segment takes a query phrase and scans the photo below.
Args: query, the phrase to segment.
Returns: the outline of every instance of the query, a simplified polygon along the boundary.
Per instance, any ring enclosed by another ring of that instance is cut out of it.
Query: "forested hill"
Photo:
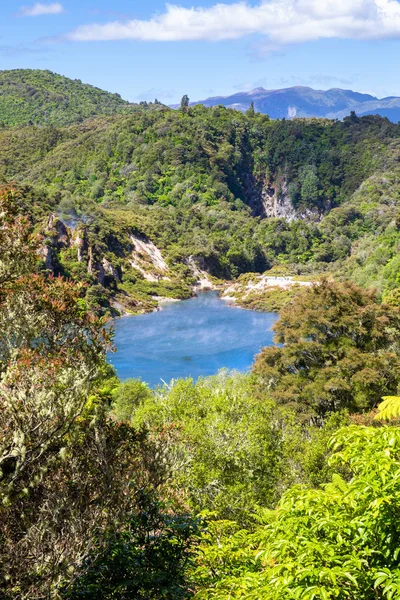
[[[117,98],[68,82],[69,102],[50,102],[58,78],[48,73],[51,85],[34,99],[16,91],[0,133],[0,600],[109,600],[133,598],[137,600],[394,600],[400,596],[400,127],[379,116],[349,117],[342,122],[322,119],[273,120],[250,109],[244,113],[223,107],[182,106],[177,112],[157,103],[132,107]],[[156,307],[159,297],[189,298],[198,279],[231,288],[249,285],[265,270],[268,274],[321,276],[316,285],[305,286],[279,308],[273,345],[258,353],[250,375],[223,371],[211,378],[173,380],[153,390],[142,380],[119,382],[107,358],[114,336],[105,323],[114,311],[142,312]]]
[[[0,124],[8,126],[35,124],[39,125],[43,124],[66,125],[83,120],[96,115],[110,115],[131,110],[131,106],[117,94],[113,94],[83,83],[79,80],[72,80],[48,71],[19,69],[21,70],[0,71]]]
[[[400,206],[399,127],[381,116],[349,117],[342,122],[319,119],[273,120],[252,110],[243,113],[222,107],[194,106],[175,111],[159,104],[148,104],[126,114],[99,116],[68,126],[40,126],[4,127],[0,132],[0,178],[24,187],[32,212],[45,235],[43,255],[46,269],[88,282],[95,305],[107,306],[110,296],[133,310],[155,306],[154,296],[188,297],[198,269],[220,279],[233,279],[244,273],[265,271],[280,265],[293,274],[318,274],[326,272],[350,278],[363,285],[371,285],[387,296],[399,287]],[[56,215],[48,225],[43,221],[52,213]]]

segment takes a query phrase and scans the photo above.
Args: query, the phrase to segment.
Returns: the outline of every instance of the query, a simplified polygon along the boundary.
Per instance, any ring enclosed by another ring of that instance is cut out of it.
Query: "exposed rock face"
[[[46,244],[39,249],[39,255],[43,261],[45,265],[46,270],[51,271],[53,274],[55,269],[52,248]]]
[[[159,249],[146,237],[132,234],[129,239],[132,243],[132,254],[130,262],[132,266],[142,274],[146,280],[154,282],[161,279],[168,280],[169,268]]]
[[[87,234],[87,230],[85,226],[81,227],[78,227],[75,232],[72,238],[72,245],[77,247],[77,256],[78,262],[83,262],[87,260],[88,248],[89,248]]]
[[[118,282],[121,282],[122,276],[120,269],[115,267],[105,258],[103,258],[102,263],[104,274],[110,276]]]
[[[58,267],[58,254],[61,249],[75,249],[77,261],[86,265],[88,273],[94,277],[103,287],[113,280],[119,284],[122,280],[122,271],[119,261],[114,265],[111,257],[115,254],[120,258],[128,259],[132,267],[136,269],[149,281],[169,280],[169,268],[160,250],[146,236],[132,233],[129,237],[131,243],[130,256],[125,254],[122,246],[110,245],[106,257],[91,238],[85,225],[79,224],[75,229],[71,229],[53,213],[44,225],[42,237],[43,243],[39,253],[47,270],[55,274]]]
[[[280,184],[274,184],[267,180],[257,179],[252,175],[248,174],[245,180],[245,192],[247,203],[253,211],[254,216],[258,216],[262,218],[283,218],[289,222],[295,219],[297,215],[289,197],[287,183],[284,179]]]
[[[45,265],[45,269],[55,274],[56,266],[55,254],[58,250],[69,247],[70,243],[70,234],[69,230],[65,225],[55,214],[51,214],[48,219],[44,229],[42,238],[43,240],[43,245],[39,250],[39,254]]]
[[[215,288],[206,270],[206,265],[205,261],[203,257],[196,257],[190,256],[185,262],[192,270],[194,276],[197,280],[196,288],[200,291],[211,290]]]
[[[48,221],[45,230],[45,235],[52,243],[52,245],[58,248],[64,248],[69,247],[70,243],[70,230],[55,214],[51,214],[48,219]]]
[[[269,185],[263,185],[261,192],[261,203],[264,217],[271,218],[282,218],[289,222],[293,221],[297,217],[296,212],[289,197],[287,185],[286,181],[283,181],[281,185],[274,188]]]
[[[267,180],[257,179],[252,175],[249,174],[245,180],[245,192],[247,203],[252,210],[254,216],[258,216],[262,218],[280,218],[284,219],[288,222],[298,219],[306,219],[312,221],[318,221],[322,218],[322,214],[316,207],[314,211],[309,209],[303,210],[297,210],[293,205],[288,192],[288,183],[284,178],[279,182],[271,182]]]

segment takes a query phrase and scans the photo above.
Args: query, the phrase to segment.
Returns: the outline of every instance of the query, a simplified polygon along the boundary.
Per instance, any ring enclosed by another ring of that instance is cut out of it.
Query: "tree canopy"
[[[82,297],[82,285],[36,272],[38,241],[28,220],[19,213],[19,199],[15,190],[6,188],[0,192],[0,431],[0,597],[5,600],[59,598],[61,588],[68,590],[87,568],[85,561],[99,562],[109,544],[117,545],[124,536],[133,536],[129,550],[139,552],[138,544],[153,566],[153,575],[147,574],[147,581],[158,578],[160,569],[174,568],[177,576],[169,580],[170,587],[178,590],[183,580],[184,551],[191,543],[187,531],[192,531],[196,524],[182,515],[180,522],[183,529],[166,527],[165,540],[160,541],[163,551],[148,544],[149,529],[162,522],[162,508],[157,499],[156,491],[162,480],[164,468],[156,461],[156,452],[144,433],[109,419],[108,415],[115,378],[104,358],[111,341],[110,332],[104,327],[105,321],[91,313]],[[154,521],[148,522],[141,513],[146,513],[152,506]]]
[[[265,348],[256,359],[253,371],[260,376],[261,385],[277,402],[292,405],[307,418],[321,418],[328,413],[345,408],[353,412],[371,409],[378,404],[383,394],[396,394],[400,381],[400,314],[398,309],[378,303],[375,292],[361,289],[351,282],[342,283],[325,280],[302,292],[289,305],[282,309],[279,320],[274,327],[276,346]]]
[[[336,473],[328,484],[318,490],[295,487],[284,495],[276,511],[262,512],[257,526],[253,532],[238,530],[233,523],[216,523],[211,526],[208,536],[204,538],[195,577],[200,588],[195,600],[212,599],[225,600],[237,598],[279,600],[287,598],[310,600],[344,599],[371,600],[377,598],[393,600],[400,594],[399,559],[399,529],[397,515],[400,495],[400,471],[399,466],[400,430],[395,427],[379,429],[355,426],[342,429],[334,435],[331,442],[334,452],[330,462],[346,476]]]

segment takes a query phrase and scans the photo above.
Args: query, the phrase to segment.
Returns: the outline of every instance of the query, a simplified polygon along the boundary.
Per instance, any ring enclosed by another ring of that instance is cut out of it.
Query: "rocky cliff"
[[[277,181],[272,181],[267,179],[257,178],[250,174],[246,176],[244,184],[246,200],[254,215],[263,218],[281,218],[291,222],[296,219],[307,219],[311,221],[319,221],[322,217],[323,213],[317,208],[313,209],[295,208],[290,197],[287,180],[284,177]]]
[[[120,239],[109,240],[108,244],[101,240],[82,222],[70,227],[54,213],[41,226],[41,245],[39,254],[43,262],[43,268],[55,275],[62,275],[83,281],[87,284],[89,296],[105,309],[114,305],[120,312],[131,311],[137,312],[153,309],[157,306],[157,300],[161,297],[189,297],[191,292],[187,285],[171,271],[161,251],[148,237],[133,230],[120,231]]]

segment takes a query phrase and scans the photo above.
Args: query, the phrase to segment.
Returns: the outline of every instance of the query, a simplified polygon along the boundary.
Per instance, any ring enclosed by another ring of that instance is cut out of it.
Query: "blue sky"
[[[195,101],[213,95],[226,95],[255,87],[276,88],[305,85],[321,89],[333,87],[349,88],[379,96],[400,95],[400,80],[396,74],[400,49],[400,3],[396,0],[252,0],[171,0],[169,4],[159,0],[69,0],[51,1],[9,0],[0,3],[0,69],[29,68],[48,69],[120,94],[130,101],[158,99],[167,103],[178,101],[184,93]]]

